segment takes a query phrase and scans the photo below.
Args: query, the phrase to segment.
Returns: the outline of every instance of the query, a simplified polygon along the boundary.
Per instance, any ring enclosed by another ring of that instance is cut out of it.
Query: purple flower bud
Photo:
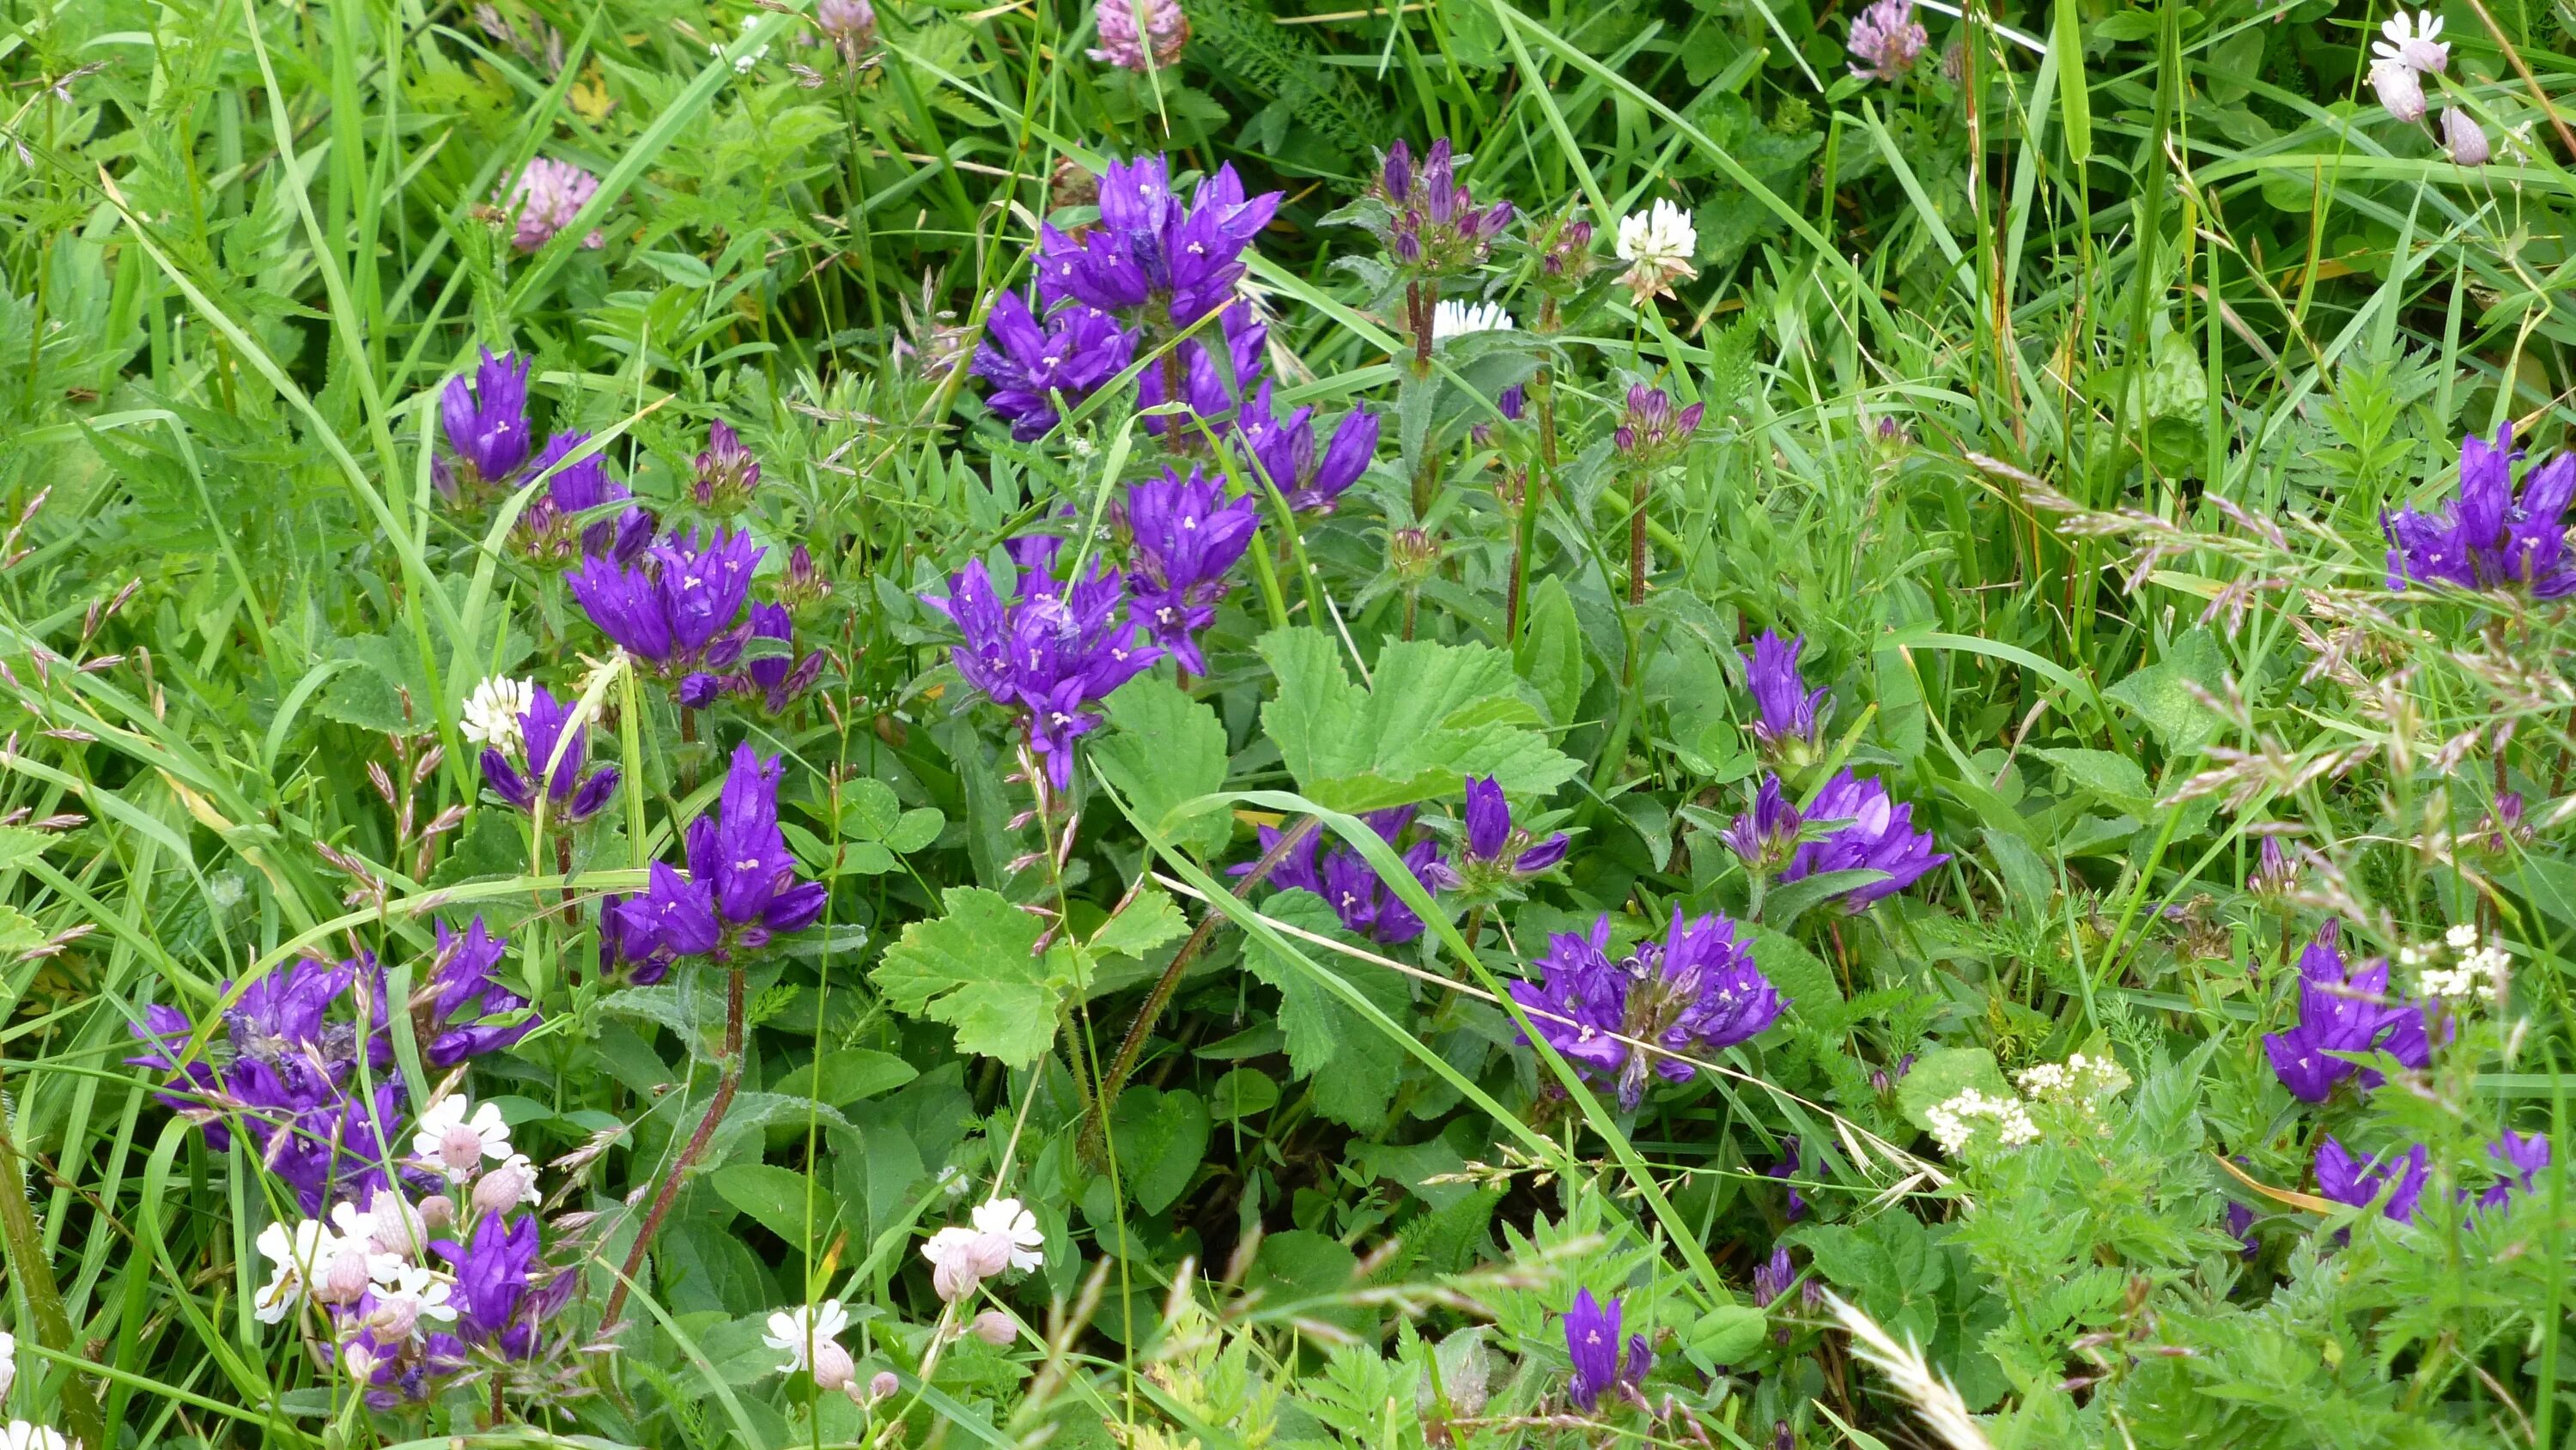
[[[1753,810],[1738,815],[1721,836],[1727,846],[1744,862],[1749,871],[1765,876],[1778,873],[1794,856],[1804,819],[1787,798],[1777,775],[1767,776],[1757,793]]]
[[[726,513],[737,512],[748,504],[761,479],[758,460],[741,442],[738,433],[721,419],[711,421],[709,447],[696,456],[692,489],[700,506]]]
[[[1755,704],[1758,717],[1750,731],[1766,752],[1793,757],[1818,745],[1823,727],[1831,713],[1831,689],[1806,690],[1799,659],[1804,647],[1803,635],[1784,639],[1775,631],[1766,631],[1755,640],[1750,660],[1744,666],[1746,682]]]
[[[441,425],[451,456],[448,478],[469,487],[507,482],[527,459],[532,438],[527,409],[527,383],[531,365],[512,351],[496,355],[485,347],[471,383],[462,375],[449,380],[441,396]]]
[[[1384,155],[1381,173],[1381,191],[1390,204],[1401,206],[1410,198],[1413,176],[1411,152],[1406,142],[1399,137]]]

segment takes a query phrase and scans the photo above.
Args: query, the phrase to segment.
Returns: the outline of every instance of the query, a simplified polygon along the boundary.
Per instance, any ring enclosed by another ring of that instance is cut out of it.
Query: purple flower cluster
[[[1245,552],[1259,521],[1249,496],[1226,499],[1223,480],[1207,480],[1194,467],[1186,479],[1167,469],[1160,478],[1130,484],[1123,501],[1123,516],[1136,564],[1129,577],[1131,614],[1142,621],[1154,642],[1184,670],[1203,675],[1207,667],[1194,636],[1214,621],[1215,607],[1227,593],[1226,574]]]
[[[545,491],[529,501],[513,527],[513,538],[532,558],[560,560],[581,549],[628,560],[649,540],[654,526],[650,514],[631,505],[613,515],[589,516],[632,498],[628,490],[609,476],[604,461],[595,454],[559,468],[562,461],[586,443],[591,435],[576,431],[555,432],[531,461],[530,450],[534,435],[528,408],[529,363],[511,351],[496,355],[486,348],[472,376],[450,378],[440,397],[441,426],[447,449],[431,465],[435,484],[447,498],[477,498],[514,489],[525,480],[550,473]]]
[[[2378,1087],[2383,1077],[2337,1055],[2385,1051],[2409,1068],[2423,1068],[2430,1060],[2430,1040],[2422,1008],[2388,1000],[2388,965],[2383,958],[2348,970],[2338,948],[2338,924],[2330,920],[2300,956],[2299,1022],[2287,1032],[2266,1035],[2263,1044],[2282,1083],[2294,1096],[2311,1103],[2324,1103],[2338,1082],[2357,1073],[2364,1087]]]
[[[527,406],[528,362],[511,351],[496,355],[485,347],[471,381],[461,375],[449,380],[441,396],[441,424],[449,453],[433,462],[433,479],[444,494],[507,483],[528,459],[532,438]]]
[[[708,447],[697,455],[693,463],[692,492],[700,507],[729,514],[748,506],[758,487],[762,473],[756,456],[741,441],[739,434],[720,418],[710,423]]]
[[[1076,406],[1128,367],[1135,353],[1135,339],[1107,314],[1077,302],[1065,303],[1042,325],[1019,294],[1005,291],[995,298],[986,323],[986,341],[977,353],[972,370],[992,385],[986,405],[1007,423],[1015,440],[1030,443],[1047,435],[1061,420],[1057,405]]]
[[[2517,1190],[2526,1194],[2535,1191],[2534,1177],[2552,1163],[2551,1143],[2545,1134],[2524,1135],[2507,1128],[2500,1138],[2489,1146],[2488,1154],[2504,1167],[2504,1174],[2478,1197],[2477,1206],[2481,1211],[2497,1209],[2506,1205]]]
[[[948,597],[924,596],[924,602],[951,618],[965,637],[950,657],[968,684],[996,703],[1018,712],[1030,748],[1044,759],[1051,783],[1060,791],[1071,785],[1073,742],[1102,723],[1091,707],[1161,657],[1161,647],[1138,641],[1120,573],[1097,568],[1066,590],[1033,575],[1023,575],[1017,598],[1006,601],[997,594],[981,559],[951,579]]]
[[[229,981],[214,1061],[191,1053],[195,1024],[176,1007],[154,1004],[129,1031],[152,1049],[125,1061],[175,1075],[155,1094],[166,1105],[199,1123],[210,1147],[223,1151],[240,1130],[265,1168],[291,1187],[308,1215],[325,1203],[392,1186],[387,1134],[404,1114],[404,1087],[395,1067],[383,969],[370,955],[334,964],[309,957],[284,964],[236,988]],[[408,1005],[426,1062],[441,1070],[513,1045],[539,1024],[525,1000],[500,985],[493,972],[507,946],[475,920],[461,938],[439,924],[437,952],[426,980]]]
[[[1704,417],[1705,403],[1693,403],[1676,410],[1668,393],[1641,383],[1629,387],[1620,424],[1614,431],[1613,442],[1618,453],[1635,464],[1649,465],[1666,461],[1687,444]]]
[[[695,819],[684,834],[688,877],[663,862],[653,862],[643,894],[610,902],[604,915],[618,956],[640,967],[637,980],[653,980],[679,959],[704,956],[727,963],[736,953],[759,950],[778,936],[803,930],[821,915],[829,890],[820,882],[800,882],[779,823],[777,801],[779,765],[743,743],[734,751],[715,814]]]
[[[1912,0],[1876,0],[1852,21],[1847,46],[1853,58],[1852,74],[1892,82],[1905,78],[1929,41],[1925,28],[1914,17]]]
[[[1400,138],[1384,156],[1378,186],[1393,215],[1387,226],[1386,245],[1399,266],[1430,277],[1469,271],[1482,264],[1516,212],[1506,200],[1477,209],[1466,186],[1456,179],[1451,143],[1446,137],[1434,141],[1417,168],[1409,146]]]
[[[534,812],[541,780],[552,818],[568,824],[588,819],[609,800],[621,777],[615,766],[604,766],[584,777],[587,724],[574,720],[570,702],[558,700],[545,686],[534,686],[529,708],[520,715],[524,771],[498,748],[487,747],[481,752],[480,763],[486,785],[519,811]]]
[[[2387,575],[2390,589],[2403,589],[2408,582],[2449,584],[2464,589],[2522,587],[2537,599],[2554,599],[2576,592],[2576,565],[2566,550],[2567,508],[2576,495],[2576,454],[2564,453],[2527,471],[2518,498],[2511,480],[2513,464],[2524,455],[2512,447],[2512,424],[2500,424],[2493,445],[2472,434],[2463,441],[2458,498],[2454,505],[2427,515],[2409,507],[2381,519],[2388,542]]]
[[[2314,1166],[2320,1195],[2348,1205],[2367,1206],[2385,1192],[2389,1194],[2382,1213],[2399,1222],[2411,1222],[2427,1175],[2427,1151],[2420,1143],[2392,1159],[2387,1154],[2365,1161],[2357,1158],[2330,1134],[2321,1141]]]
[[[1829,687],[1807,691],[1798,660],[1805,643],[1802,635],[1784,640],[1777,632],[1767,630],[1755,640],[1751,656],[1744,666],[1746,681],[1756,707],[1757,719],[1749,729],[1764,751],[1776,753],[1794,747],[1814,748],[1833,709]]]
[[[1364,409],[1353,409],[1338,422],[1327,445],[1318,453],[1313,407],[1298,408],[1282,420],[1273,410],[1270,384],[1266,381],[1238,410],[1236,435],[1251,465],[1286,497],[1292,510],[1329,514],[1342,494],[1364,473],[1374,455],[1380,432],[1379,415]]]
[[[1190,36],[1190,26],[1179,0],[1095,0],[1094,13],[1100,46],[1086,52],[1092,59],[1141,73],[1173,66],[1179,60]]]
[[[1625,960],[1609,959],[1610,916],[1600,917],[1589,935],[1555,934],[1540,962],[1542,982],[1511,982],[1510,992],[1551,1046],[1589,1077],[1616,1083],[1623,1108],[1632,1109],[1642,1100],[1649,1070],[1673,1082],[1689,1082],[1698,1069],[1678,1053],[1711,1053],[1755,1038],[1778,1019],[1784,1003],[1727,916],[1712,914],[1687,921],[1676,909],[1664,939],[1643,941]],[[1653,1045],[1662,1051],[1633,1051],[1628,1039]]]
[[[1221,309],[1215,330],[1223,342],[1221,353],[1201,340],[1210,336],[1209,328],[1179,343],[1161,366],[1147,369],[1139,378],[1139,404],[1148,410],[1173,400],[1172,393],[1188,408],[1188,416],[1152,415],[1143,420],[1148,432],[1171,437],[1184,447],[1197,439],[1200,425],[1214,431],[1235,417],[1243,400],[1267,384],[1262,377],[1262,361],[1267,341],[1267,327],[1255,319],[1249,304],[1237,302]]]
[[[1836,893],[1848,912],[1859,912],[1874,902],[1905,889],[1951,857],[1935,850],[1931,833],[1912,829],[1910,804],[1895,804],[1879,780],[1857,778],[1846,769],[1829,780],[1801,816],[1800,829],[1808,822],[1844,822],[1825,836],[1798,844],[1778,878],[1791,883],[1814,874],[1852,870],[1872,870],[1883,873],[1879,879]]]
[[[617,645],[667,678],[678,679],[684,704],[710,702],[722,688],[721,675],[739,659],[751,631],[743,617],[756,567],[764,551],[748,532],[732,533],[719,529],[703,544],[697,534],[674,535],[650,547],[632,564],[593,554],[566,575],[566,584],[591,621]]]
[[[580,552],[605,555],[621,562],[632,560],[650,541],[656,524],[651,514],[631,503],[631,492],[610,477],[601,456],[594,454],[559,469],[548,478],[546,491],[529,501],[513,527],[513,537],[530,557],[559,561]],[[528,472],[531,476],[542,475],[587,441],[590,435],[577,432],[554,433]],[[592,516],[592,511],[626,503],[615,515]]]
[[[547,1280],[543,1289],[531,1292],[541,1244],[536,1216],[486,1211],[465,1243],[444,1240],[431,1243],[432,1252],[447,1261],[455,1278],[449,1301],[456,1308],[459,1337],[467,1344],[486,1349],[509,1361],[524,1360],[533,1353],[541,1326],[566,1302],[578,1279],[573,1273],[557,1273]]]
[[[1588,1412],[1594,1409],[1602,1396],[1623,1385],[1632,1389],[1641,1385],[1654,1360],[1644,1335],[1632,1335],[1627,1339],[1623,1361],[1621,1340],[1622,1300],[1614,1295],[1605,1307],[1587,1289],[1579,1291],[1563,1322],[1571,1368],[1567,1395],[1576,1407]]]
[[[1278,890],[1303,889],[1323,899],[1332,907],[1345,929],[1386,946],[1402,945],[1422,936],[1424,921],[1387,886],[1361,853],[1343,846],[1322,851],[1319,832],[1309,832],[1272,871],[1268,882]],[[1413,818],[1415,808],[1408,806],[1371,813],[1361,818],[1390,846],[1397,846]],[[1436,865],[1437,845],[1425,838],[1402,850],[1402,859],[1418,881],[1429,887]],[[1259,844],[1265,855],[1277,846],[1281,834],[1272,826],[1258,827]],[[1232,875],[1246,875],[1254,868],[1249,863],[1229,869]]]
[[[1464,838],[1456,858],[1431,861],[1419,875],[1436,889],[1491,894],[1555,868],[1567,854],[1571,838],[1561,831],[1540,840],[1514,826],[1510,808],[1498,780],[1489,776],[1468,779],[1465,789]]]
[[[1275,192],[1247,198],[1240,179],[1229,164],[1201,183],[1187,206],[1172,193],[1166,159],[1155,156],[1111,163],[1099,186],[1099,224],[1074,237],[1049,223],[1042,228],[1037,264],[1039,297],[1049,309],[1076,302],[1163,336],[1186,329],[1228,303],[1245,271],[1244,252],[1277,211],[1284,194]]]

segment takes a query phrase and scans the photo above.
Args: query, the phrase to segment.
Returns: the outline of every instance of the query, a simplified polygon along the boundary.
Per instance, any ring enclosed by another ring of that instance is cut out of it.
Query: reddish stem
[[[744,969],[734,966],[728,975],[727,1020],[724,1047],[725,1066],[713,1100],[656,1194],[608,1300],[602,1320],[602,1331],[614,1331],[629,1288],[640,1274],[653,1239],[670,1210],[691,1166],[704,1152],[730,1104],[739,1083],[742,1065],[746,983]]]

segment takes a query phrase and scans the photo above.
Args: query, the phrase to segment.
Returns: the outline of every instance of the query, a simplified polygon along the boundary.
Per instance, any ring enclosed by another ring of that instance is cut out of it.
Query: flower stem
[[[746,982],[744,968],[735,965],[728,973],[726,1030],[723,1050],[725,1063],[714,1098],[656,1194],[610,1294],[602,1320],[603,1331],[614,1329],[629,1288],[642,1270],[651,1242],[670,1210],[691,1166],[704,1152],[734,1097],[742,1072]]]
[[[0,1097],[0,1243],[5,1243],[7,1264],[25,1298],[40,1345],[65,1356],[76,1356],[73,1334],[28,1195],[26,1183],[8,1121],[12,1104]],[[108,1445],[102,1413],[89,1387],[75,1368],[67,1368],[58,1390],[57,1404],[71,1439],[83,1447]]]
[[[1557,444],[1551,368],[1541,366],[1534,378],[1529,393],[1539,426],[1540,464],[1529,471],[1521,513],[1514,532],[1507,595],[1505,645],[1508,649],[1517,645],[1527,584],[1528,562],[1549,486],[1557,467]]]
[[[1632,608],[1642,606],[1645,597],[1648,560],[1647,519],[1646,509],[1650,483],[1650,472],[1641,468],[1637,473],[1632,489],[1630,528],[1630,569],[1628,601]]]

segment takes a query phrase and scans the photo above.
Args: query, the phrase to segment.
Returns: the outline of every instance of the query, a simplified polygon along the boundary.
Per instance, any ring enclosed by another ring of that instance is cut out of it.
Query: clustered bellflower
[[[1281,491],[1294,511],[1329,515],[1342,494],[1365,472],[1374,454],[1380,433],[1380,417],[1365,408],[1345,413],[1320,453],[1317,447],[1313,407],[1300,407],[1281,419],[1273,409],[1270,384],[1266,380],[1238,411],[1236,436],[1259,475]]]
[[[718,529],[703,543],[697,534],[674,535],[646,549],[633,565],[594,554],[565,576],[567,585],[592,622],[617,645],[667,678],[679,679],[683,704],[705,704],[720,688],[719,675],[738,661],[751,632],[743,617],[756,567],[764,551],[747,532],[732,533]]]
[[[1744,670],[1758,716],[1749,729],[1760,747],[1775,754],[1798,749],[1813,750],[1820,742],[1821,732],[1833,709],[1829,687],[1807,691],[1798,660],[1805,643],[1803,636],[1783,639],[1776,631],[1765,631],[1756,641]]]
[[[2419,1143],[2395,1158],[2387,1154],[2366,1161],[2358,1158],[2330,1134],[2319,1145],[2315,1165],[2318,1190],[2323,1197],[2354,1206],[2367,1206],[2386,1191],[2389,1197],[2382,1210],[2385,1216],[2400,1223],[2412,1221],[2426,1178],[2428,1162],[2426,1148]]]
[[[1427,884],[1443,890],[1491,893],[1551,870],[1565,859],[1571,838],[1562,831],[1541,839],[1514,827],[1511,811],[1499,781],[1489,776],[1469,778],[1465,787],[1464,837],[1456,858],[1434,860],[1420,873]]]
[[[1139,378],[1139,406],[1150,409],[1174,400],[1176,382],[1177,400],[1187,406],[1190,416],[1149,415],[1143,421],[1149,433],[1170,435],[1184,447],[1196,442],[1199,423],[1215,429],[1234,418],[1242,400],[1267,383],[1260,375],[1268,331],[1246,304],[1238,302],[1221,309],[1216,325],[1178,343],[1164,365],[1146,370]],[[1221,349],[1208,345],[1221,340]]]
[[[1387,226],[1386,246],[1399,267],[1431,277],[1469,271],[1482,264],[1516,212],[1507,200],[1479,209],[1455,174],[1456,162],[1449,139],[1435,140],[1417,165],[1408,143],[1400,139],[1384,154],[1378,187],[1393,215]]]
[[[829,889],[820,882],[800,882],[779,823],[777,804],[779,763],[761,756],[746,742],[734,750],[715,813],[694,820],[685,833],[687,878],[665,862],[652,863],[644,893],[615,902],[607,913],[618,954],[627,961],[660,968],[684,958],[709,957],[721,963],[811,925],[825,906]]]
[[[239,987],[225,983],[226,1008],[212,1061],[189,1052],[196,1025],[178,1008],[154,1003],[129,1031],[152,1049],[125,1061],[175,1075],[155,1095],[166,1105],[198,1123],[212,1149],[226,1150],[239,1130],[266,1169],[290,1187],[308,1215],[331,1201],[391,1186],[385,1133],[404,1116],[404,1085],[397,1071],[386,1005],[387,975],[371,955],[336,963],[307,958],[285,963]],[[460,938],[441,925],[434,964],[409,1005],[427,1062],[443,1070],[516,1043],[537,1025],[537,1017],[491,1023],[524,1011],[527,1002],[499,985],[492,974],[507,943],[489,935],[477,919]]]
[[[1665,462],[1685,447],[1703,419],[1705,403],[1692,403],[1676,409],[1666,391],[1636,383],[1628,389],[1622,420],[1613,433],[1614,448],[1625,458],[1642,466]]]
[[[2488,1152],[2505,1170],[2499,1181],[2483,1192],[2476,1201],[2481,1211],[2503,1207],[2517,1191],[2528,1194],[2535,1190],[2534,1177],[2552,1163],[2551,1142],[2545,1133],[2524,1135],[2507,1128],[2500,1138],[2489,1146]]]
[[[2338,925],[2330,920],[2300,957],[2299,1021],[2290,1031],[2265,1035],[2264,1046],[2284,1087],[2304,1102],[2324,1103],[2338,1082],[2359,1072],[2363,1087],[2378,1087],[2382,1076],[2334,1054],[2385,1051],[2409,1068],[2423,1068],[2430,1060],[2430,1041],[2422,1008],[2388,1001],[2388,965],[2383,958],[2348,970],[2338,949]]]
[[[595,814],[613,794],[621,776],[616,766],[604,766],[583,776],[588,724],[575,718],[571,702],[559,700],[542,685],[534,687],[527,709],[517,717],[524,770],[498,746],[486,746],[479,759],[486,785],[516,809],[534,812],[541,783],[552,818],[575,824]]]
[[[1037,268],[1040,299],[1050,308],[1074,301],[1166,335],[1190,327],[1230,301],[1246,269],[1242,255],[1275,214],[1284,194],[1275,192],[1247,198],[1240,179],[1229,164],[1202,182],[1187,205],[1172,193],[1166,159],[1154,156],[1112,163],[1100,182],[1099,223],[1077,238],[1048,223],[1042,228]]]
[[[1579,1291],[1563,1322],[1571,1368],[1567,1396],[1577,1408],[1591,1412],[1603,1395],[1622,1385],[1632,1388],[1641,1385],[1654,1359],[1644,1335],[1632,1335],[1627,1339],[1623,1364],[1621,1338],[1622,1300],[1614,1295],[1605,1307],[1587,1289]]]
[[[1698,1069],[1675,1053],[1712,1052],[1750,1040],[1776,1022],[1784,1004],[1729,918],[1715,913],[1688,920],[1676,909],[1664,939],[1643,941],[1628,957],[1615,963],[1608,957],[1611,917],[1600,916],[1589,935],[1552,935],[1549,951],[1539,959],[1541,982],[1512,981],[1509,991],[1543,1037],[1587,1076],[1615,1083],[1623,1108],[1633,1110],[1642,1099],[1649,1071],[1674,1082],[1690,1081]],[[1652,1044],[1663,1051],[1636,1052],[1624,1038]]]
[[[1847,769],[1832,777],[1802,814],[1802,822],[1846,822],[1820,839],[1800,843],[1779,875],[1784,884],[1820,873],[1867,869],[1884,873],[1879,879],[1836,893],[1847,911],[1859,912],[1875,901],[1904,890],[1950,858],[1948,853],[1934,851],[1931,833],[1912,829],[1911,804],[1894,803],[1879,780],[1857,778]]]
[[[1215,607],[1227,593],[1226,574],[1245,553],[1259,520],[1249,496],[1226,499],[1222,480],[1208,480],[1194,467],[1186,480],[1168,468],[1160,478],[1130,484],[1123,502],[1124,521],[1131,536],[1135,566],[1129,578],[1131,612],[1142,621],[1153,640],[1187,672],[1205,674],[1207,666],[1194,637],[1215,620]]]
[[[952,650],[952,660],[969,685],[1019,716],[1030,748],[1044,760],[1050,781],[1058,791],[1071,786],[1073,742],[1102,723],[1091,707],[1161,657],[1161,647],[1138,641],[1120,573],[1097,568],[1066,590],[1024,573],[1017,598],[1006,601],[996,593],[981,559],[951,579],[948,597],[924,596],[924,602],[949,617],[964,634],[964,643]]]
[[[995,298],[986,322],[986,340],[977,353],[972,370],[992,385],[986,405],[1009,425],[1014,440],[1032,442],[1052,431],[1061,419],[1057,404],[1077,405],[1124,370],[1133,360],[1136,340],[1105,313],[1077,302],[1064,304],[1043,325],[1016,292],[1003,292]]]
[[[1320,830],[1309,832],[1274,868],[1268,880],[1276,890],[1306,890],[1330,904],[1345,929],[1383,945],[1396,946],[1418,939],[1424,930],[1424,921],[1387,886],[1361,853],[1342,846],[1323,851]],[[1390,846],[1397,846],[1413,818],[1415,808],[1408,806],[1368,813],[1361,819]],[[1432,888],[1431,874],[1436,868],[1437,844],[1422,839],[1402,851],[1402,861],[1420,883]],[[1264,856],[1277,846],[1281,834],[1275,827],[1260,826],[1257,835]],[[1255,868],[1249,863],[1230,868],[1231,875],[1245,875]]]
[[[565,559],[579,553],[604,555],[621,563],[633,560],[650,541],[655,527],[653,516],[631,503],[615,515],[579,522],[588,512],[631,500],[630,490],[609,476],[604,459],[594,454],[561,468],[556,466],[591,437],[583,432],[560,432],[551,436],[529,471],[538,475],[554,468],[544,492],[529,500],[512,531],[525,552],[539,559]]]
[[[462,375],[449,380],[440,399],[441,424],[449,453],[433,462],[433,480],[447,494],[504,482],[517,474],[529,456],[532,440],[526,396],[531,364],[512,351],[496,355],[485,347],[471,381]]]
[[[2511,481],[2512,467],[2524,455],[2512,447],[2512,424],[2500,424],[2493,444],[2471,434],[2463,443],[2458,500],[2428,515],[2409,506],[2381,519],[2390,546],[2387,565],[2388,587],[2402,591],[2409,582],[2450,584],[2464,589],[2521,588],[2537,599],[2554,599],[2576,592],[2576,563],[2568,559],[2565,538],[2568,505],[2576,496],[2576,454],[2565,453],[2527,470],[2518,498]]]

